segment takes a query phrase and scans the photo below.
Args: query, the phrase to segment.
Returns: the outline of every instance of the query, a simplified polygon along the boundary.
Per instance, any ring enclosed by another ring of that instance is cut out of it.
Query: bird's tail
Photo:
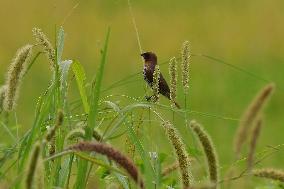
[[[179,109],[181,109],[181,108],[177,102],[175,100],[174,102],[175,106]]]

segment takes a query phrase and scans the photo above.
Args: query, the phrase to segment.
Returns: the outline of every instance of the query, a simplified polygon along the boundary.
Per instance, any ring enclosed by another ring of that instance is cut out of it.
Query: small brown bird
[[[155,69],[156,64],[157,66],[157,57],[155,53],[151,52],[146,52],[141,54],[144,60],[144,66],[143,71],[144,79],[152,89],[153,86],[153,76]],[[162,74],[163,73],[160,73],[159,86],[159,93],[161,94],[170,100],[171,100],[170,95],[170,89],[167,83]],[[179,108],[181,107],[177,104],[179,103],[174,102],[177,108]],[[147,100],[148,100],[152,97],[148,97]]]

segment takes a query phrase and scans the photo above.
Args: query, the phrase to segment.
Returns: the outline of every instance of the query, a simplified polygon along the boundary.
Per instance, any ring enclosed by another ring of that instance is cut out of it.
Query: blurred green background
[[[143,50],[156,52],[161,62],[167,61],[174,56],[179,56],[182,42],[186,40],[190,41],[192,54],[206,54],[228,62],[276,83],[277,89],[265,112],[265,123],[257,150],[262,151],[269,145],[283,144],[284,123],[283,119],[284,65],[284,0],[245,0],[235,1],[183,0],[177,1],[161,0],[149,1],[151,0],[137,1],[132,0],[132,5],[139,32]],[[17,49],[27,43],[35,43],[31,31],[33,27],[40,27],[53,41],[55,34],[55,26],[60,26],[65,19],[63,27],[66,33],[64,59],[78,59],[85,67],[89,82],[93,77],[99,64],[100,54],[100,49],[104,41],[107,27],[111,26],[111,35],[104,81],[104,86],[108,86],[114,82],[136,72],[141,71],[142,65],[135,32],[132,23],[126,0],[109,0],[105,1],[91,0],[80,1],[68,0],[55,1],[31,0],[24,1],[12,0],[0,0],[0,9],[1,32],[0,39],[0,84],[3,84],[7,68]],[[192,110],[228,117],[239,118],[245,108],[258,91],[267,83],[224,65],[199,56],[195,56],[191,58],[189,103]],[[20,133],[24,133],[32,124],[37,97],[43,92],[47,85],[51,74],[45,56],[41,56],[24,80],[16,112],[18,122],[21,127]],[[190,118],[196,119],[203,124],[211,135],[220,157],[220,165],[229,165],[232,160],[232,139],[239,122],[192,114]],[[104,94],[125,94],[131,96],[141,96],[144,92],[144,86],[142,76],[132,80],[136,81],[110,91]],[[283,167],[284,153],[281,151],[262,163],[274,167]],[[160,145],[167,146],[160,127],[153,125],[150,131],[155,133],[155,142],[153,149]],[[1,143],[6,144],[12,141],[1,128]],[[71,100],[79,97],[75,85],[71,90]],[[66,16],[79,1],[78,6],[65,21]],[[167,76],[167,66],[162,66],[162,72]],[[169,103],[164,99],[162,103]],[[181,130],[183,125],[178,125]]]

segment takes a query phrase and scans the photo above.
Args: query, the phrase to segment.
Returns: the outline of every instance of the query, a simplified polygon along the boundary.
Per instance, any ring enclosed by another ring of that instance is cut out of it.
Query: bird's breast
[[[144,79],[149,85],[151,85],[153,81],[153,72],[150,66],[146,64],[145,64],[143,69],[143,73]]]

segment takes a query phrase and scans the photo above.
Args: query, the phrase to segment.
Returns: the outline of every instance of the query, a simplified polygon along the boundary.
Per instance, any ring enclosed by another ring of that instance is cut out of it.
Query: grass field
[[[143,179],[145,188],[187,188],[178,169],[165,176],[161,175],[164,168],[180,159],[172,146],[174,142],[167,137],[167,128],[175,128],[184,144],[185,154],[189,154],[191,165],[189,169],[194,179],[189,188],[197,188],[210,181],[206,159],[209,155],[205,153],[189,125],[190,120],[195,120],[202,125],[212,140],[218,155],[217,170],[219,174],[217,188],[283,188],[283,183],[270,179],[252,177],[253,172],[247,171],[239,178],[231,180],[239,175],[247,166],[249,141],[243,146],[241,154],[237,159],[234,150],[234,140],[244,112],[257,94],[270,83],[275,83],[275,89],[265,108],[261,108],[249,126],[253,127],[257,118],[262,117],[262,128],[256,144],[254,169],[269,168],[283,169],[283,99],[284,39],[282,35],[284,31],[282,1],[219,1],[213,3],[209,1],[131,1],[132,13],[127,0],[91,1],[39,1],[19,2],[14,0],[0,2],[1,35],[0,41],[0,86],[7,85],[12,74],[7,72],[11,62],[17,62],[16,50],[27,44],[32,44],[32,52],[26,64],[31,65],[26,74],[18,73],[20,89],[12,88],[18,95],[14,109],[0,113],[0,150],[0,188],[7,188],[81,188],[137,188]],[[153,93],[143,79],[142,70],[143,66],[138,41],[141,43],[142,51],[152,51],[157,54],[161,72],[169,83],[171,77],[168,70],[170,58],[176,57],[178,69],[177,102],[182,106],[180,110],[172,107],[169,100],[161,96],[158,103],[145,101],[145,96]],[[183,41],[190,41],[189,87],[185,106],[182,80],[181,55]],[[138,179],[130,176],[124,166],[125,160],[120,155],[125,155],[133,161],[139,172]],[[39,35],[33,36],[32,28],[41,28],[51,46],[43,44]],[[101,140],[109,146],[91,146],[81,141],[92,141],[94,145]],[[108,152],[110,146],[114,147],[116,156],[111,156]],[[99,132],[99,139],[93,136],[94,131]],[[33,156],[35,150],[39,150],[39,156]],[[136,21],[137,34],[132,20]],[[122,158],[122,163],[117,161],[116,157]],[[229,177],[230,181],[224,182]]]

